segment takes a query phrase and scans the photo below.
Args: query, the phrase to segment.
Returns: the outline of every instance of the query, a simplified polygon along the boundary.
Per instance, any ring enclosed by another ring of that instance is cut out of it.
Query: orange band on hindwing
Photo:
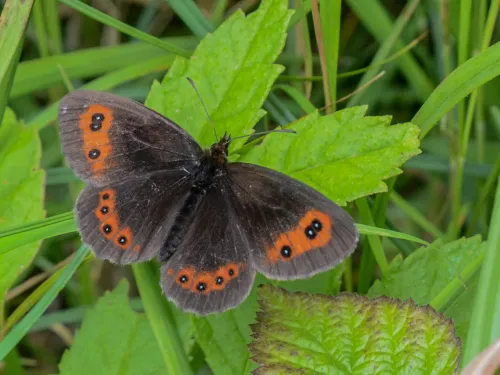
[[[87,161],[90,163],[92,173],[98,176],[102,176],[106,168],[107,164],[106,160],[111,154],[112,150],[109,135],[113,119],[113,114],[111,109],[99,104],[92,104],[80,115],[79,126],[82,131],[83,137],[83,152]]]
[[[289,261],[307,252],[324,246],[329,243],[332,238],[332,223],[330,218],[326,213],[313,209],[308,211],[300,220],[296,227],[289,231],[278,235],[274,240],[274,244],[266,245],[267,263],[275,264],[282,261]]]
[[[116,192],[112,189],[107,189],[99,192],[99,201],[98,206],[94,211],[97,218],[101,223],[99,227],[101,232],[106,239],[114,241],[114,244],[124,250],[128,249],[133,242],[133,234],[129,226],[122,228],[120,222],[116,208]],[[137,244],[133,246],[132,251],[137,252],[140,250],[140,246]]]
[[[192,292],[199,293],[206,295],[213,291],[223,291],[228,283],[239,276],[240,272],[244,270],[245,266],[243,263],[239,265],[231,263],[220,267],[215,271],[210,271],[196,272],[194,268],[190,267],[185,267],[176,273],[176,284],[187,290],[191,290]],[[168,269],[167,274],[172,277],[176,272],[172,269]]]

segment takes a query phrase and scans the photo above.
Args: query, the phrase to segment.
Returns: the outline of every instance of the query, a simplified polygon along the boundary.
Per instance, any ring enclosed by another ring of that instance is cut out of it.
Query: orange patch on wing
[[[309,251],[325,246],[332,238],[331,228],[332,224],[330,217],[326,214],[317,210],[313,209],[308,211],[300,220],[296,227],[289,231],[278,235],[274,240],[274,243],[266,246],[265,250],[267,255],[267,263],[275,264],[281,261],[289,261]],[[312,227],[314,220],[318,220],[321,224],[321,230],[314,230],[315,234],[315,238],[308,238],[306,235],[306,229]],[[282,255],[282,250],[285,246],[289,248],[291,254],[287,257]]]
[[[186,267],[177,272],[176,277],[176,283],[185,289],[190,289],[192,292],[199,293],[206,295],[214,291],[222,291],[231,280],[237,278],[246,265],[244,264],[239,265],[232,263],[227,265],[219,267],[216,271],[209,271],[197,272],[191,267]],[[167,274],[171,276],[176,272],[172,269],[168,269]],[[183,277],[188,279],[183,282],[181,281]],[[219,284],[217,281],[219,278]]]
[[[101,221],[105,219],[108,216],[114,213],[115,209],[115,193],[113,189],[108,189],[99,193],[99,204],[95,211],[96,217]]]
[[[109,134],[113,119],[113,113],[111,109],[99,104],[92,104],[80,115],[79,126],[82,131],[83,137],[83,151],[88,162],[90,163],[92,172],[97,176],[102,176],[107,166],[107,160],[112,152],[112,147],[110,143]],[[97,121],[95,116],[98,116]]]
[[[189,267],[185,267],[179,271],[176,277],[176,283],[180,286],[185,289],[190,289],[191,285],[192,285],[195,274],[195,270],[193,268]],[[186,279],[183,283],[183,278],[187,278]]]
[[[105,238],[110,239],[112,239],[115,235],[119,229],[119,223],[118,218],[116,214],[114,214],[109,216],[104,220],[102,222],[100,229]]]
[[[138,252],[140,249],[140,245],[135,245],[132,250],[135,252]]]
[[[199,292],[197,293],[207,294],[211,292],[215,283],[214,274],[213,272],[201,272],[196,275],[196,276],[193,283],[192,288],[191,288],[193,292]],[[204,289],[202,290],[198,289],[203,285]]]
[[[114,239],[114,241],[115,245],[123,249],[127,249],[133,241],[133,235],[131,229],[127,226],[119,231],[116,235]]]

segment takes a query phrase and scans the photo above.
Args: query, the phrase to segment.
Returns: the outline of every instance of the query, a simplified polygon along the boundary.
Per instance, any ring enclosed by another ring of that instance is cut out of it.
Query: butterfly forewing
[[[193,169],[197,164],[202,153],[201,149],[188,133],[168,119],[136,102],[110,94],[91,91],[77,91],[66,96],[61,103],[59,110],[59,118],[62,147],[69,164],[82,179],[100,186],[121,181],[125,178],[147,176],[160,170],[173,169]]]

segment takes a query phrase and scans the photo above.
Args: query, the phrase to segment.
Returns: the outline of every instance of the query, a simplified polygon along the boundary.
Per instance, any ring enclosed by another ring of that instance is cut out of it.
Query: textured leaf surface
[[[344,294],[334,297],[287,292],[281,289],[265,286],[261,288],[260,301],[261,310],[257,318],[258,323],[253,325],[254,341],[251,345],[254,360],[263,365],[254,372],[258,374],[377,374],[446,375],[455,373],[460,353],[460,341],[455,337],[452,323],[430,307],[418,307],[411,301],[403,302],[384,297],[373,300],[352,294]]]
[[[64,353],[60,366],[60,372],[75,375],[99,374],[108,375],[146,374],[151,375],[167,374],[165,363],[157,346],[157,342],[145,315],[134,312],[130,307],[127,295],[128,285],[126,281],[122,281],[113,292],[105,294],[87,313],[83,321],[81,329],[77,332],[72,348]]]
[[[256,12],[246,17],[239,11],[234,14],[212,34],[208,34],[201,42],[189,60],[178,58],[163,81],[163,98],[159,97],[156,89],[156,96],[148,105],[168,116],[189,132],[203,147],[209,147],[215,140],[213,130],[198,98],[186,77],[190,77],[195,83],[221,137],[226,130],[234,136],[248,134],[263,114],[261,107],[274,81],[283,68],[273,63],[283,48],[286,36],[286,30],[291,14],[286,0],[264,0]],[[234,144],[241,144],[245,139],[241,139]]]
[[[206,359],[214,373],[218,375],[247,374],[257,366],[251,359],[248,345],[251,340],[250,324],[254,323],[257,309],[257,286],[253,290],[243,304],[237,308],[221,314],[200,318],[193,318],[193,323],[196,331],[196,340],[205,352]],[[340,289],[342,275],[345,268],[342,264],[329,271],[316,275],[309,279],[284,282],[278,282],[265,279],[262,275],[258,275],[255,284],[270,284],[277,285],[292,291],[298,290],[316,293],[337,294]]]
[[[40,141],[36,130],[28,128],[16,120],[14,113],[7,108],[0,129],[0,231],[22,224],[42,219],[45,213],[43,209],[44,189],[44,172],[40,169],[41,147]],[[23,246],[4,254],[0,255],[0,308],[3,308],[4,299],[7,291],[12,285],[18,276],[31,262],[39,246],[39,242],[31,242],[26,241]]]
[[[429,304],[443,289],[454,278],[482,252],[482,244],[480,235],[465,239],[460,239],[444,245],[441,240],[436,241],[429,246],[420,248],[403,261],[399,256],[391,264],[388,274],[381,280],[377,280],[367,293],[371,298],[383,295],[404,300],[410,298],[418,304],[423,305]],[[444,312],[446,316],[452,318],[456,325],[457,333],[464,341],[471,315],[472,307],[471,301],[475,293],[476,280],[473,281]]]
[[[420,128],[410,123],[390,125],[391,116],[365,117],[367,106],[349,108],[321,118],[316,112],[296,122],[288,128],[295,130],[298,134],[276,133],[268,134],[262,144],[253,148],[239,160],[264,166],[278,170],[304,182],[322,192],[331,199],[341,204],[369,194],[387,191],[387,187],[383,180],[401,173],[400,166],[411,157],[420,153],[418,136]]]

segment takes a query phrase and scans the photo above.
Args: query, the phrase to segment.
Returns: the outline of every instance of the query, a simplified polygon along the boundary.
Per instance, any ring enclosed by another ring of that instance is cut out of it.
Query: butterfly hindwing
[[[221,312],[240,304],[247,296],[251,289],[255,276],[255,272],[250,262],[249,245],[246,241],[246,237],[238,223],[238,218],[224,195],[225,191],[222,185],[215,185],[210,189],[197,208],[192,223],[184,234],[182,241],[173,255],[162,267],[161,272],[162,276],[161,283],[164,294],[171,299],[184,310],[195,312],[203,315],[215,312]]]
[[[233,205],[237,211],[251,247],[251,259],[255,269],[272,279],[286,280],[309,277],[319,272],[327,270],[343,260],[354,251],[358,238],[358,232],[351,217],[341,208],[312,188],[279,172],[255,165],[240,163],[228,164],[228,177],[234,201]]]
[[[189,170],[195,166],[199,160],[202,150],[189,134],[173,122],[139,103],[111,94],[92,91],[77,91],[65,96],[59,108],[60,131],[63,150],[70,166],[82,179],[95,185],[102,186],[119,181],[131,175],[135,177],[147,176],[160,170],[184,168]]]
[[[175,219],[176,215],[181,209],[192,182],[192,176],[181,169],[174,171],[167,171],[142,179],[128,178],[119,183],[98,187],[87,185],[80,195],[75,208],[78,226],[83,241],[91,247],[99,258],[107,259],[115,263],[124,264],[151,259],[156,255]]]

